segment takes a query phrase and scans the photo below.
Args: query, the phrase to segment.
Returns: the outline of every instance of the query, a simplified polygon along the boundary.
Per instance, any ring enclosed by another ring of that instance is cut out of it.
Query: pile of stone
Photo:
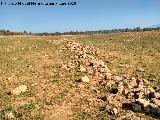
[[[67,48],[72,51],[76,52],[76,60],[75,60],[79,66],[79,71],[85,73],[86,73],[86,75],[81,77],[81,81],[84,82],[88,82],[93,83],[92,78],[91,81],[87,75],[88,74],[94,76],[96,76],[98,82],[97,86],[101,84],[102,82],[105,89],[107,88],[110,93],[108,94],[106,93],[105,99],[108,104],[110,105],[114,105],[116,108],[107,107],[107,112],[115,116],[118,112],[118,108],[122,109],[125,108],[129,109],[136,112],[140,112],[151,113],[156,115],[160,115],[160,89],[157,88],[153,89],[150,85],[150,84],[146,79],[131,77],[127,75],[121,76],[113,76],[111,72],[108,68],[105,62],[98,58],[99,51],[92,46],[82,45],[78,43],[76,43],[72,41],[68,41],[68,43]],[[104,99],[104,96],[100,97]]]
[[[80,71],[83,72],[87,72],[91,74],[95,74],[98,73],[99,77],[108,79],[111,78],[111,72],[105,64],[105,62],[101,60],[100,61],[97,57],[93,57],[96,56],[100,52],[96,49],[92,47],[85,45],[87,46],[83,45],[82,45],[78,43],[68,41],[68,43],[67,48],[72,51],[76,52],[77,64],[79,64]]]
[[[149,82],[146,80],[139,78],[137,78],[137,79],[133,77],[129,78],[123,77],[117,77],[113,80],[115,80],[115,82],[113,82],[115,88],[116,85],[117,92],[114,94],[124,95],[127,100],[131,103],[127,103],[126,106],[127,107],[128,107],[132,110],[137,112],[138,111],[144,112],[147,113],[152,113],[158,115],[160,115],[160,96],[159,89],[153,89],[153,88],[149,86]],[[111,89],[113,89],[112,87]],[[116,79],[117,78],[119,79]]]

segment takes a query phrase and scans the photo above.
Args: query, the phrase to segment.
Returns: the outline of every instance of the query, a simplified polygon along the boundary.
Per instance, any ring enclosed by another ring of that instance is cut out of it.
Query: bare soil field
[[[156,31],[149,32],[120,33],[101,35],[90,35],[60,36],[0,36],[0,119],[17,120],[114,120],[160,120],[160,110],[160,32]]]

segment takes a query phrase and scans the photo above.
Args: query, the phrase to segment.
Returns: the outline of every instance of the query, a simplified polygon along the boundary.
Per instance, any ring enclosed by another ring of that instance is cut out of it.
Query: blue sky
[[[25,31],[23,30],[34,32],[57,32],[74,31],[79,30],[77,31],[94,30],[99,30],[119,28],[131,28],[139,26],[142,27],[146,27],[158,24],[160,24],[160,0],[75,0],[77,2],[77,6],[59,6],[61,5],[53,6],[18,6],[0,5],[0,29],[5,28],[3,29],[8,29],[12,31]],[[56,3],[65,2],[70,2],[75,1],[73,0],[16,0],[0,0],[1,1],[8,3],[21,1],[22,2],[58,2]]]

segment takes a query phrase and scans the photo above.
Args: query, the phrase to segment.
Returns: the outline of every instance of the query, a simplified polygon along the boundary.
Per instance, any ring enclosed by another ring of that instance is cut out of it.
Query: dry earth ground
[[[160,119],[160,117],[154,115],[141,112],[134,112],[130,110],[124,110],[121,105],[116,109],[118,110],[116,114],[107,112],[106,107],[109,104],[101,97],[111,94],[109,90],[105,90],[101,80],[94,74],[94,69],[90,66],[86,67],[79,57],[77,51],[71,46],[68,47],[68,44],[73,45],[68,41],[73,41],[74,43],[78,43],[83,46],[87,46],[89,54],[95,59],[101,60],[111,70],[112,76],[126,76],[139,77],[147,80],[150,82],[150,86],[159,88],[160,84],[160,32],[153,31],[151,32],[127,33],[121,33],[101,35],[88,35],[66,36],[24,36],[0,36],[0,119],[35,120],[107,120],[114,119],[119,120],[126,116],[129,119],[140,119],[147,120]],[[22,85],[27,86],[27,90],[22,91],[20,94],[14,94],[13,90]],[[86,75],[88,76],[90,81],[84,82],[79,79]],[[81,69],[80,63],[85,67]],[[120,95],[120,96],[124,97],[124,95]]]

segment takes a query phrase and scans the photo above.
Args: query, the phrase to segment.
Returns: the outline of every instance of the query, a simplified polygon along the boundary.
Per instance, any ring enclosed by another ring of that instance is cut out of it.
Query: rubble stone
[[[81,78],[82,82],[88,82],[86,83],[90,82],[90,80],[85,74],[85,76]]]
[[[144,83],[148,84],[149,86],[150,82],[148,80],[144,79],[143,78]]]
[[[154,103],[158,106],[160,107],[160,100],[159,100],[155,98],[153,98],[152,101]]]
[[[118,87],[118,93],[121,94],[122,94],[122,93],[124,89],[123,82],[119,82]]]
[[[160,98],[160,93],[154,92],[150,92],[149,95],[150,98]]]
[[[136,94],[137,96],[137,98],[143,98],[144,97],[144,93],[141,91]]]
[[[105,108],[108,113],[110,112],[111,108],[108,104]]]
[[[118,111],[117,108],[113,108],[112,111],[113,111],[112,114],[115,115],[119,112]]]
[[[123,78],[119,76],[115,76],[114,79],[118,81],[121,81],[122,79]]]
[[[133,97],[135,96],[133,92],[128,92],[127,97],[129,99],[135,98]]]
[[[19,94],[27,91],[27,86],[26,85],[22,85],[18,87],[13,90],[12,93],[16,95],[20,95]]]
[[[112,78],[112,74],[108,72],[104,75],[106,75],[106,79],[111,79]]]
[[[128,88],[131,89],[137,86],[137,83],[135,78],[133,77],[132,77],[129,83],[128,85],[127,83]]]
[[[95,81],[98,80],[94,85],[98,87],[97,83],[103,83],[103,85],[101,84],[101,88],[107,91],[111,90],[109,91],[114,94],[110,94],[100,98],[100,99],[107,103],[111,104],[107,105],[105,109],[108,113],[112,115],[117,115],[118,111],[118,107],[122,106],[123,103],[127,102],[128,104],[129,109],[134,111],[137,112],[142,112],[142,111],[146,113],[160,114],[160,109],[159,111],[160,103],[160,89],[155,87],[155,91],[152,87],[148,86],[151,84],[145,79],[143,79],[138,77],[136,78],[128,75],[120,76],[112,76],[111,72],[103,61],[97,57],[95,57],[95,55],[99,56],[100,52],[99,51],[94,49],[94,47],[86,46],[73,42],[68,42],[67,46],[70,50],[74,50],[77,54],[78,57],[75,59],[79,59],[79,61],[78,65],[80,65],[79,71],[83,72],[87,72],[86,71],[91,75],[95,75],[97,77]],[[91,81],[89,79],[86,74],[85,76],[81,78],[82,82],[85,82],[87,83]],[[83,67],[80,63],[86,64],[87,68]],[[145,71],[141,68],[137,69],[140,71]],[[110,105],[114,105],[116,108],[112,108]],[[123,94],[126,96],[121,96],[121,94]],[[139,119],[139,117],[138,117],[134,119]],[[84,84],[82,83],[82,84],[84,88]],[[117,83],[119,84],[115,84],[115,82]],[[150,102],[152,101],[153,103]]]
[[[139,82],[138,87],[138,88],[143,89],[144,85],[143,86],[143,82]]]
[[[138,98],[140,99],[136,99],[136,101],[144,107],[147,107],[150,103],[151,102],[144,99]]]
[[[158,106],[152,103],[150,103],[149,106],[151,106],[153,108],[158,108]]]
[[[86,68],[85,68],[82,66],[80,66],[80,71],[82,72],[86,72]]]
[[[124,88],[122,92],[124,95],[127,95],[129,91],[128,90],[127,88]]]

